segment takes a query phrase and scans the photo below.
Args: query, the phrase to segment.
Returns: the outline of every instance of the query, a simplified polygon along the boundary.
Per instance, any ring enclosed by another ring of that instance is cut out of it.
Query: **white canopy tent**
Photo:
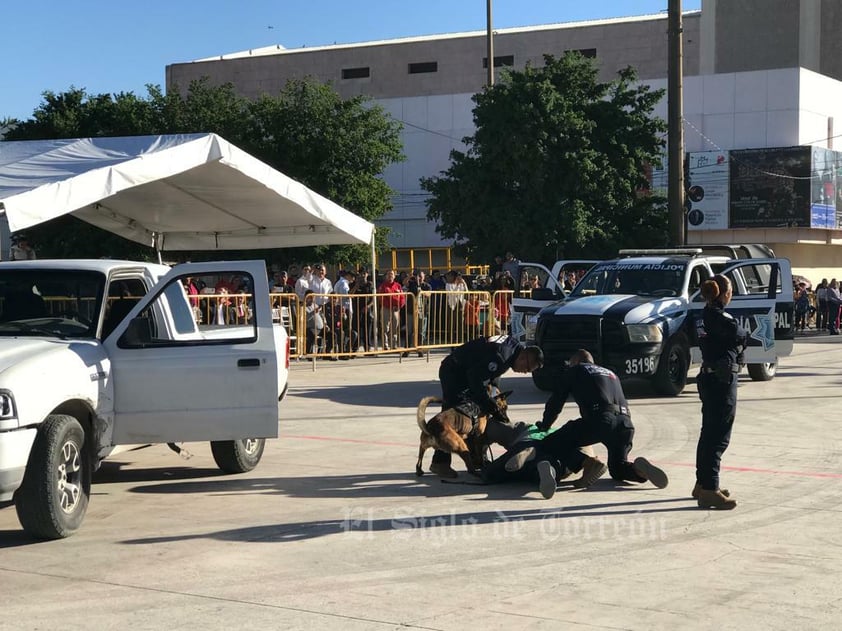
[[[214,134],[123,137],[0,142],[0,211],[5,212],[11,232],[19,231],[69,213],[99,227],[162,250],[232,250],[342,244],[370,244],[374,269],[374,225],[295,181]]]

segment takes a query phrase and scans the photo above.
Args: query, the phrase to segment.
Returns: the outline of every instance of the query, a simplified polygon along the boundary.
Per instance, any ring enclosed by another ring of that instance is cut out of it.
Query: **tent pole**
[[[155,232],[157,233],[153,233],[153,237],[154,247],[156,251],[158,260],[158,264],[162,264],[162,253],[160,245],[161,245],[160,233]]]
[[[375,264],[376,264],[376,257],[375,240],[376,228],[372,229],[371,244],[371,278],[373,293],[377,294],[377,280]],[[373,311],[373,343],[375,350],[378,345],[378,328],[379,324],[377,298],[372,301]]]

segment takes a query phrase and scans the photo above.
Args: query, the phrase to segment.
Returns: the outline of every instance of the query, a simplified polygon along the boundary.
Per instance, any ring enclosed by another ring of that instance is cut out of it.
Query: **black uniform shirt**
[[[738,363],[738,357],[741,353],[746,343],[746,332],[729,313],[725,312],[721,303],[717,302],[712,305],[708,304],[703,310],[703,316],[700,322],[701,326],[696,326],[703,363],[708,364],[713,364],[721,360],[727,360],[734,364]]]
[[[449,373],[455,379],[463,379],[462,383],[450,385],[470,390],[471,399],[478,404],[483,412],[488,414],[497,411],[497,405],[488,393],[488,384],[499,387],[499,377],[510,369],[523,347],[524,346],[509,336],[502,336],[497,340],[491,341],[487,338],[479,338],[470,341],[454,349],[444,361],[449,364]]]
[[[609,369],[590,363],[579,363],[578,365],[568,368],[565,372],[558,389],[554,391],[545,406],[542,424],[549,427],[556,419],[571,393],[579,407],[581,417],[586,419],[609,409],[609,406],[616,406],[618,410],[628,415],[628,405],[617,375]]]

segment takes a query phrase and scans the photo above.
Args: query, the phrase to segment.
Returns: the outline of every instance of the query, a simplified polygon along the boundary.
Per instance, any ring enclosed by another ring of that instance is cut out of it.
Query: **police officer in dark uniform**
[[[581,418],[569,421],[557,431],[550,434],[535,445],[538,454],[549,455],[548,459],[536,458],[542,496],[548,499],[554,494],[557,481],[570,472],[582,471],[582,477],[573,484],[578,488],[584,488],[591,485],[608,470],[613,479],[638,482],[651,481],[657,488],[665,488],[669,482],[666,473],[640,456],[632,463],[627,458],[631,450],[634,431],[627,402],[618,378],[614,372],[595,363],[588,350],[580,349],[573,354],[560,384],[546,403],[542,421],[537,424],[538,429],[546,431],[553,425],[569,395],[573,396],[579,408]],[[604,444],[608,452],[608,466],[596,457],[585,455],[579,448],[598,443]],[[520,459],[525,460],[532,455],[527,451]]]
[[[543,366],[543,353],[538,346],[527,347],[508,336],[479,337],[455,348],[442,362],[438,371],[442,390],[443,409],[457,408],[471,416],[487,415],[489,421],[486,427],[486,442],[495,442],[508,447],[529,431],[526,423],[513,424],[503,415],[499,413],[497,405],[489,393],[489,385],[499,389],[499,377],[510,369],[519,373],[530,373]],[[436,450],[433,455],[430,471],[442,477],[457,477],[456,473],[450,465],[451,454]]]
[[[732,285],[727,277],[718,274],[702,284],[701,293],[707,302],[697,326],[697,331],[702,358],[702,367],[697,379],[699,395],[702,402],[702,425],[696,453],[696,484],[692,492],[700,508],[732,509],[736,507],[736,502],[727,491],[719,488],[720,460],[729,444],[736,410],[738,374],[743,364],[743,352],[746,342],[746,332],[725,309],[732,297]]]

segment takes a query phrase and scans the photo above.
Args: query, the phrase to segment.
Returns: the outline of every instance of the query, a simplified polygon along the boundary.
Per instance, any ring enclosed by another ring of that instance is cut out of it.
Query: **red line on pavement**
[[[725,470],[752,473],[760,473],[776,475],[785,475],[825,479],[842,479],[842,473],[801,472],[749,467],[728,466],[724,465],[721,468]],[[281,438],[289,438],[307,440],[313,440],[375,445],[390,446],[413,447],[415,444],[395,442],[321,436],[295,435],[283,435],[282,433]],[[671,466],[690,467],[695,468],[695,464],[674,462],[665,462],[660,463]]]
[[[749,467],[727,466],[723,465],[721,468],[725,470],[754,473],[761,473],[777,475],[786,475],[804,477],[842,479],[842,473],[836,473],[806,472],[779,470]],[[671,466],[691,467],[695,468],[695,464],[670,462],[660,463]]]

